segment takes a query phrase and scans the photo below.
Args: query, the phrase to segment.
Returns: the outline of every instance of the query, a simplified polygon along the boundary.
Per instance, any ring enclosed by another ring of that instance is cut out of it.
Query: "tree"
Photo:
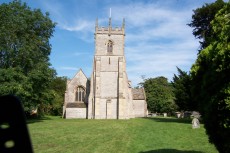
[[[55,97],[51,105],[51,109],[49,114],[54,115],[62,115],[62,109],[64,101],[64,96],[66,88],[66,84],[67,78],[65,77],[55,77],[51,83],[51,89],[54,90],[55,94]]]
[[[173,88],[172,87],[170,83],[168,83],[167,78],[163,77],[158,77],[154,78],[144,79],[144,82],[140,84],[145,88],[148,109],[152,112],[157,112],[161,113],[166,112],[171,112],[175,110],[176,106],[174,102]]]
[[[217,12],[224,7],[225,3],[223,0],[216,0],[216,2],[215,3],[207,4],[204,5],[200,8],[195,9],[197,10],[193,10],[194,14],[192,15],[192,19],[191,23],[187,24],[191,27],[194,28],[193,31],[193,35],[197,38],[201,40],[200,43],[200,50],[204,49],[205,48],[209,45],[212,38],[215,37],[212,33],[212,29],[211,22],[214,18]]]
[[[54,31],[55,24],[50,20],[48,12],[44,15],[38,8],[33,10],[24,3],[16,0],[7,4],[4,3],[0,5],[0,79],[0,95],[14,94],[20,98],[23,103],[25,111],[29,111],[37,107],[41,108],[48,103],[50,103],[54,97],[54,96],[50,89],[49,90],[49,85],[56,73],[54,69],[50,68],[49,57],[51,50],[51,46],[49,40],[52,35]]]
[[[228,2],[216,15],[213,21],[211,22],[213,37],[211,37],[209,46],[202,50],[199,55],[195,63],[192,67],[191,72],[193,82],[192,91],[192,95],[199,105],[199,110],[201,111],[206,131],[209,136],[210,142],[214,143],[219,152],[224,153],[230,152],[230,3]]]
[[[172,84],[174,88],[173,93],[174,91],[175,98],[175,102],[178,107],[178,109],[182,111],[189,110],[197,110],[197,106],[196,105],[192,100],[191,93],[191,78],[190,74],[188,74],[184,71],[177,67],[178,75],[174,75],[173,79]]]
[[[20,97],[22,101],[27,102],[31,96],[31,94],[30,90],[32,90],[32,87],[30,83],[29,82],[28,78],[19,70],[16,69],[18,68],[14,68],[2,69],[1,67],[0,72],[0,95],[13,94],[14,94]]]

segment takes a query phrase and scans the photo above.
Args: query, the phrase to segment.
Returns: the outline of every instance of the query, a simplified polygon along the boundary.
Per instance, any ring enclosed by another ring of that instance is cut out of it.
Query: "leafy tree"
[[[50,114],[53,115],[62,115],[62,109],[64,101],[64,96],[66,88],[66,84],[67,78],[65,77],[55,77],[51,83],[51,89],[53,89],[55,93],[55,97],[50,107],[51,107]]]
[[[193,82],[192,91],[192,95],[199,105],[199,108],[202,114],[206,131],[209,136],[210,142],[214,143],[219,152],[224,153],[230,152],[230,3],[228,2],[216,15],[214,19],[211,24],[213,31],[213,36],[209,45],[209,46],[202,50],[199,55],[195,63],[192,67],[191,72]]]
[[[49,19],[49,15],[47,12],[45,15],[38,9],[31,10],[26,4],[19,1],[14,1],[7,4],[4,3],[0,5],[0,79],[0,95],[10,94],[14,94],[18,96],[23,103],[25,111],[29,111],[37,107],[43,112],[42,107],[51,102],[54,97],[50,89],[49,90],[49,85],[56,73],[51,67],[50,69],[49,57],[51,50],[51,46],[49,40],[54,30],[55,24]]]
[[[9,68],[7,69],[0,69],[0,95],[11,94],[15,94],[20,97],[22,101],[27,102],[30,98],[32,96],[30,91],[32,90],[32,87],[30,83],[29,82],[28,78],[19,70],[16,69],[18,68]],[[29,106],[29,103],[28,104]]]
[[[177,67],[177,70],[179,74],[177,75],[174,74],[174,75],[173,79],[172,84],[174,88],[173,93],[174,91],[175,98],[175,102],[177,105],[179,110],[185,111],[186,110],[197,110],[197,108],[196,104],[192,101],[191,92],[191,78],[190,74],[188,74],[184,71]]]
[[[144,82],[140,84],[145,88],[148,108],[151,112],[157,112],[161,113],[166,112],[171,112],[175,110],[176,106],[174,102],[173,88],[169,82],[168,84],[167,78],[163,77],[158,77],[154,78],[144,79]]]
[[[212,38],[215,37],[212,32],[212,29],[211,22],[214,18],[217,12],[224,7],[225,3],[223,0],[216,0],[216,2],[210,4],[206,4],[201,7],[202,8],[198,8],[195,10],[193,10],[194,14],[192,15],[192,19],[191,23],[187,24],[191,27],[194,28],[193,31],[193,35],[197,38],[201,40],[200,43],[200,50],[204,49],[205,48],[209,45]]]

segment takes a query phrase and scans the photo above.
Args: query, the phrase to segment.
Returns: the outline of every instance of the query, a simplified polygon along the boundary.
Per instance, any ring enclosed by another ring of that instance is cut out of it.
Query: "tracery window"
[[[85,98],[85,91],[83,87],[79,86],[78,85],[76,92],[75,101],[77,101],[84,102]]]
[[[110,39],[107,44],[107,52],[112,53],[113,49],[113,43]]]

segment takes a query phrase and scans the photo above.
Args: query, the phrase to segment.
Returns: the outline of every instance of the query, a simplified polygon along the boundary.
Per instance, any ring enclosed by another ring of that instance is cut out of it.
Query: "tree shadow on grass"
[[[46,116],[43,116],[41,117],[27,118],[26,121],[27,124],[30,124],[38,122],[43,122],[45,120],[54,120],[50,117]]]
[[[158,122],[163,122],[174,123],[172,122],[176,123],[191,124],[191,121],[193,121],[189,118],[182,118],[184,119],[180,118],[176,118],[162,117],[145,117],[144,119],[152,120]]]
[[[156,149],[158,150],[154,150],[139,152],[142,153],[204,153],[200,151],[189,151],[185,150],[181,151],[183,150],[171,149]]]

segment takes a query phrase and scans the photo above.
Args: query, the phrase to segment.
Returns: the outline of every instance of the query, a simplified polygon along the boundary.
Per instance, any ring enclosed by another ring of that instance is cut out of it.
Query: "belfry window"
[[[113,43],[110,39],[107,44],[107,52],[112,53],[113,51]]]
[[[78,85],[76,92],[76,94],[75,101],[84,102],[85,98],[85,91],[83,87],[79,86]]]

